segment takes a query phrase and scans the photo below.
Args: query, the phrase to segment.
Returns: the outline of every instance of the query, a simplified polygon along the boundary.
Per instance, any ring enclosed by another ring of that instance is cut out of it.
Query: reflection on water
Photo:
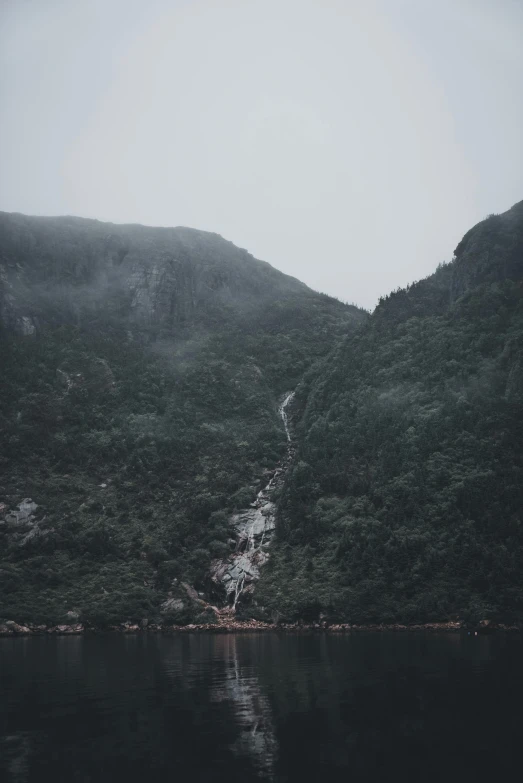
[[[8,783],[77,782],[84,783],[178,781],[245,783],[262,779],[280,782],[405,780],[446,781],[491,777],[505,781],[519,773],[518,751],[523,735],[519,713],[523,692],[520,637],[405,634],[317,635],[269,634],[81,637],[0,639],[0,778]]]
[[[239,730],[236,738],[231,747],[236,754],[250,758],[261,777],[273,778],[277,746],[272,719],[271,707],[268,699],[261,689],[258,677],[252,669],[242,667],[238,649],[238,636],[229,634],[214,636],[214,651],[225,663],[225,674],[223,680],[214,684],[210,691],[210,699],[215,702],[220,701],[230,702],[234,709],[234,718]]]

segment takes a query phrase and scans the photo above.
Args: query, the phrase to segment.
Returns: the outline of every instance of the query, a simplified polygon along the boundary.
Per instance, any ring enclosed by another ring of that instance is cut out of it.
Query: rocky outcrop
[[[76,635],[84,633],[85,629],[84,625],[80,623],[69,625],[63,624],[55,626],[38,625],[30,624],[25,625],[19,624],[13,621],[6,621],[0,624],[0,636],[19,636],[47,634],[64,635]]]
[[[35,524],[35,518],[34,513],[39,506],[33,502],[31,498],[25,498],[20,502],[16,508],[12,510],[4,516],[5,523],[9,526],[15,526]]]
[[[184,600],[177,598],[167,598],[161,605],[161,612],[166,614],[174,612],[178,612],[182,611],[185,607]]]
[[[53,528],[45,527],[45,516],[38,521],[35,513],[39,506],[30,498],[25,498],[14,508],[10,510],[6,503],[0,503],[0,529],[9,534],[16,543],[20,546],[24,546],[35,538],[47,536],[54,532]]]
[[[477,285],[502,281],[508,279],[520,281],[523,277],[523,200],[504,213],[497,215],[491,215],[468,231],[455,249],[455,260],[452,266],[451,297],[454,300]]]

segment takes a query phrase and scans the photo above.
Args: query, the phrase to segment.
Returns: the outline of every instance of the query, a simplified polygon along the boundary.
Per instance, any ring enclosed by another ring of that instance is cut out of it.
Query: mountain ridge
[[[523,618],[522,460],[523,418],[523,202],[506,213],[486,219],[467,232],[451,263],[440,266],[432,276],[384,297],[362,328],[339,343],[328,360],[308,371],[296,391],[297,456],[281,504],[280,541],[257,592],[259,600],[288,618],[330,616],[358,623],[427,622],[452,619]]]
[[[4,392],[0,398],[0,429],[6,447],[0,457],[0,494],[5,504],[0,567],[1,617],[18,621],[62,622],[69,611],[95,627],[147,617],[163,623],[209,622],[210,601],[226,601],[213,577],[213,563],[230,563],[231,552],[253,538],[244,531],[235,539],[233,519],[244,519],[286,454],[287,440],[277,408],[295,390],[289,414],[293,443],[292,456],[270,499],[276,532],[258,584],[238,600],[237,617],[290,622],[409,623],[523,619],[522,425],[523,419],[523,201],[501,216],[491,216],[472,228],[457,247],[454,260],[425,279],[382,298],[372,316],[311,290],[253,259],[254,275],[213,277],[214,237],[167,255],[162,243],[127,247],[120,236],[77,253],[57,235],[37,244],[28,237],[3,237],[0,219],[0,263],[3,267],[4,330],[0,337]],[[103,297],[88,276],[98,263],[115,270],[114,279],[102,278]],[[25,273],[37,257],[40,278]],[[146,277],[153,265],[162,271],[157,280]]]

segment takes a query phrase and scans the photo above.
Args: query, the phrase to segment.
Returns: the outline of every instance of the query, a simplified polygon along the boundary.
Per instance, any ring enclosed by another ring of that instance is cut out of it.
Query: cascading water
[[[225,589],[228,604],[235,610],[238,601],[243,593],[252,592],[255,582],[259,577],[259,569],[268,559],[268,549],[275,526],[275,518],[276,508],[271,499],[274,490],[283,483],[284,477],[292,455],[292,439],[290,434],[287,409],[294,397],[294,392],[286,394],[278,409],[284,426],[288,444],[287,454],[283,462],[276,468],[267,485],[259,491],[255,500],[250,507],[234,515],[231,519],[236,535],[236,547],[234,552],[228,559],[214,561],[211,573],[213,581]]]
[[[290,392],[284,399],[278,409],[283,422],[287,438],[290,443],[291,439],[288,423],[288,415],[286,410],[288,406],[295,396],[295,392]]]

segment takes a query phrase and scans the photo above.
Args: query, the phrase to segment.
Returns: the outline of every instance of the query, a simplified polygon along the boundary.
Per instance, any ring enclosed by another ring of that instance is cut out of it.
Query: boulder
[[[169,598],[161,604],[161,613],[164,614],[172,612],[177,612],[181,611],[186,607],[182,599],[176,598]]]
[[[21,625],[11,620],[7,620],[3,625],[3,627],[7,628],[10,633],[17,634],[31,634],[31,629],[25,625]]]
[[[25,498],[22,502],[18,504],[17,509],[13,510],[5,515],[5,520],[8,525],[13,526],[33,525],[35,521],[34,512],[39,506],[30,499],[32,498]]]

